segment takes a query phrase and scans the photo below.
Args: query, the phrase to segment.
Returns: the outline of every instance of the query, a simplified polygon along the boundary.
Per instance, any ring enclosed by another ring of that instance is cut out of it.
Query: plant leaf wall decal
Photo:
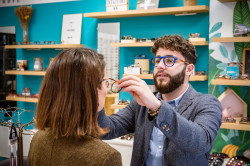
[[[222,22],[217,22],[211,29],[209,33],[211,34],[212,33],[218,30],[222,27]]]
[[[248,27],[250,27],[250,13],[249,6],[247,1],[241,1],[237,2],[234,9],[233,20],[233,32],[235,28],[235,24],[243,24],[247,26]],[[242,60],[242,53],[244,48],[250,47],[250,43],[241,43],[235,42],[234,45],[236,54],[237,54],[240,63]],[[250,34],[247,35],[250,36]]]

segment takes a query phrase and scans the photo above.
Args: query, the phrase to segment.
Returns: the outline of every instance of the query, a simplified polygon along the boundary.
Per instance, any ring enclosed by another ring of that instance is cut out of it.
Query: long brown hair
[[[98,124],[97,119],[98,113],[98,95],[97,88],[101,88],[101,81],[104,77],[105,63],[103,59],[103,55],[96,53],[94,50],[85,48],[74,48],[62,52],[57,56],[55,58],[53,62],[49,67],[43,80],[40,92],[39,100],[36,113],[36,127],[42,131],[46,128],[50,128],[55,137],[59,137],[63,136],[68,137],[78,137],[86,135],[97,137],[107,132],[107,129],[101,129]]]

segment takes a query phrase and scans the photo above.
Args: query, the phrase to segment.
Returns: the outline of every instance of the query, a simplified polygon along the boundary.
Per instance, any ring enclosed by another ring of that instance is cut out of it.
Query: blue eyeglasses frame
[[[160,62],[163,58],[163,62],[165,66],[170,67],[174,66],[175,62],[178,61],[184,62],[184,63],[188,65],[189,63],[185,61],[179,59],[171,55],[166,55],[168,56],[155,56],[150,59],[150,63],[155,64],[153,61],[153,59],[158,58],[160,58]],[[170,66],[165,63],[165,58],[170,58],[168,57],[174,58],[174,63]],[[156,65],[153,67],[158,67]]]

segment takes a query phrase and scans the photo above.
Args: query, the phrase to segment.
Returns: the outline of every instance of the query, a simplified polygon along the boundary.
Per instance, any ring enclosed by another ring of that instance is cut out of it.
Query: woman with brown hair
[[[96,53],[94,50],[85,48],[65,50],[57,56],[47,70],[40,90],[40,94],[36,114],[36,127],[38,131],[34,136],[31,143],[28,158],[28,165],[32,166],[45,165],[65,166],[68,165],[94,165],[101,166],[116,165],[121,165],[121,157],[120,153],[99,139],[100,136],[107,133],[109,129],[103,129],[99,127],[97,120],[98,111],[103,109],[107,92],[105,82],[106,78],[105,63],[103,59],[103,55]]]

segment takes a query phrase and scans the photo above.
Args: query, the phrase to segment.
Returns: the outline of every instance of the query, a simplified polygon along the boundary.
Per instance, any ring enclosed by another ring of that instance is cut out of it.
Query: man
[[[214,96],[207,94],[202,94],[195,91],[189,83],[189,78],[193,71],[197,56],[196,55],[195,47],[182,37],[177,35],[160,37],[154,44],[151,51],[156,55],[151,60],[154,65],[154,81],[157,92],[152,93],[146,83],[142,80],[134,76],[128,76],[121,79],[118,88],[122,88],[122,92],[128,92],[133,96],[134,100],[125,108],[121,111],[108,117],[105,115],[104,110],[100,111],[98,116],[98,120],[101,127],[108,127],[111,131],[106,135],[102,139],[110,139],[118,137],[128,133],[135,133],[131,165],[136,166],[146,165],[149,166],[158,166],[163,165],[178,166],[182,165],[189,166],[203,166],[208,165],[209,154],[211,150],[213,143],[221,124],[222,112],[220,103]]]

